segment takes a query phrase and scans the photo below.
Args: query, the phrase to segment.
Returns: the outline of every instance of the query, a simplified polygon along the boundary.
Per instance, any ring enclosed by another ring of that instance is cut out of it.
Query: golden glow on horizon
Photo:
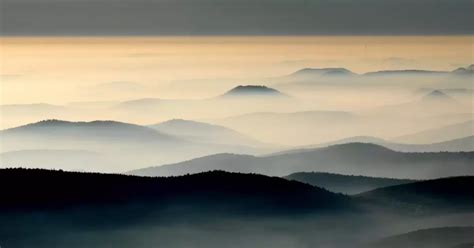
[[[191,98],[212,96],[227,88],[229,84],[217,83],[207,86],[197,80],[209,79],[237,84],[244,82],[265,83],[264,78],[285,75],[305,67],[344,67],[359,73],[370,71],[392,69],[407,69],[450,70],[473,63],[473,36],[330,36],[306,36],[224,37],[215,37],[6,37],[0,38],[1,62],[0,70],[1,78],[1,104],[30,103],[44,102],[51,103],[64,103],[76,101],[123,100],[131,95],[125,94],[94,94],[94,87],[106,83],[120,81],[135,83],[154,88],[153,93],[137,93],[137,97],[180,98]],[[189,84],[201,83],[201,92],[192,86],[188,91],[183,80]]]

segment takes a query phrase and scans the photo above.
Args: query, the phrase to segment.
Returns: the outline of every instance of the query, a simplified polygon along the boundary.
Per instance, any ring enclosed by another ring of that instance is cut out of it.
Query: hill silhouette
[[[126,123],[114,121],[102,121],[80,122],[74,122],[59,120],[45,120],[42,121],[4,130],[1,133],[2,136],[15,135],[15,134],[39,136],[50,135],[57,137],[72,138],[84,138],[105,139],[137,139],[141,140],[178,141],[178,139],[168,135],[160,133],[147,127]]]
[[[359,136],[351,137],[334,141],[305,147],[297,149],[281,151],[273,154],[283,154],[299,152],[319,148],[335,145],[341,144],[356,143],[366,143],[378,145],[382,146],[395,151],[404,152],[467,152],[474,151],[474,137],[472,134],[471,136],[455,139],[437,143],[425,144],[412,144],[392,142],[391,141],[369,136]]]
[[[258,111],[245,114],[240,114],[214,120],[213,123],[225,126],[249,135],[265,142],[278,144],[291,145],[298,145],[315,143],[314,139],[320,141],[333,137],[332,133],[336,129],[341,128],[340,132],[345,132],[348,124],[356,122],[359,117],[357,114],[345,111],[318,110],[290,112],[278,112],[276,108],[272,108],[275,110],[269,112],[265,111],[261,112]],[[273,102],[271,106],[275,106]]]
[[[385,238],[366,247],[401,248],[414,247],[433,248],[440,248],[463,247],[472,247],[470,246],[465,246],[467,241],[468,242],[474,243],[474,227],[441,227],[437,228],[434,228],[419,230],[403,234],[393,236]]]
[[[439,97],[443,98],[448,97],[445,93],[439,90],[434,90],[431,92],[426,96],[435,97]]]
[[[178,119],[174,119],[168,121],[148,126],[159,132],[195,141],[202,142],[220,144],[226,144],[254,146],[263,146],[264,144],[258,141],[236,131],[223,126],[188,120]]]
[[[359,143],[351,143],[308,150],[286,154],[281,154],[258,157],[246,155],[224,154],[218,154],[199,158],[179,163],[141,169],[129,172],[137,175],[160,176],[181,175],[189,173],[194,173],[212,170],[222,170],[234,172],[255,173],[278,176],[285,176],[297,172],[311,172],[315,171],[332,173],[365,175],[381,177],[416,178],[420,179],[459,175],[474,174],[474,168],[472,164],[474,157],[474,152],[451,153],[447,152],[433,153],[407,153],[397,152],[378,145]]]
[[[248,174],[229,173],[216,171],[178,177],[161,178],[141,177],[109,174],[83,173],[29,169],[1,169],[0,174],[0,187],[1,191],[0,206],[0,238],[2,247],[39,247],[43,248],[58,247],[117,247],[121,248],[144,247],[205,247],[217,248],[229,242],[231,248],[264,246],[274,244],[282,248],[289,244],[278,236],[282,234],[289,237],[308,238],[306,223],[324,231],[319,226],[306,219],[330,218],[339,214],[353,212],[354,206],[348,197],[305,184],[280,178]],[[321,238],[315,237],[308,243],[323,242]],[[287,231],[270,231],[268,227]],[[235,240],[236,235],[246,238]]]
[[[441,71],[420,70],[412,69],[408,69],[406,70],[387,70],[371,72],[365,73],[364,76],[384,76],[382,77],[391,76],[436,76],[446,74],[449,72]]]
[[[331,191],[347,194],[355,194],[360,193],[382,187],[402,184],[414,182],[416,180],[385,178],[369,177],[363,176],[345,175],[328,173],[314,172],[300,172],[298,173],[294,173],[284,177],[284,178],[310,184],[314,186],[321,187]]]
[[[261,85],[240,85],[236,87],[223,94],[222,97],[229,97],[248,96],[285,96],[284,94],[279,91],[269,87]]]
[[[74,122],[58,120],[48,120],[0,131],[3,152],[40,150],[85,150],[101,154],[101,158],[84,162],[77,161],[74,157],[68,156],[64,153],[53,153],[49,152],[41,155],[42,160],[28,160],[19,153],[10,154],[8,160],[2,162],[2,167],[13,167],[28,166],[28,168],[69,169],[84,171],[114,172],[134,169],[158,163],[172,163],[192,158],[223,152],[233,152],[247,154],[256,154],[260,151],[254,147],[237,144],[217,144],[196,140],[192,140],[158,131],[148,127],[133,124],[111,121]],[[50,164],[46,161],[56,161]],[[48,153],[51,157],[47,158]]]
[[[362,193],[355,197],[377,204],[384,208],[391,207],[399,211],[411,212],[418,214],[430,214],[433,212],[453,212],[466,211],[471,212],[474,208],[474,176],[462,176],[458,177],[453,177],[436,179],[411,183],[380,188],[370,191]]]
[[[0,208],[6,211],[35,210],[41,209],[50,210],[73,207],[85,206],[122,205],[134,203],[146,204],[158,209],[168,206],[179,210],[181,206],[188,206],[190,211],[226,211],[245,214],[277,214],[290,213],[294,214],[324,210],[346,209],[349,199],[341,195],[335,194],[323,189],[297,182],[274,177],[269,177],[260,175],[231,173],[220,171],[215,171],[177,177],[161,178],[141,177],[112,174],[82,173],[32,169],[0,169],[0,187],[3,189]]]
[[[440,142],[472,136],[474,132],[474,123],[473,119],[468,121],[454,124],[432,129],[427,130],[415,133],[409,134],[394,138],[393,140],[400,142],[409,143],[425,143]]]
[[[448,95],[466,96],[470,96],[474,94],[474,89],[464,88],[442,88],[438,89],[426,87],[422,87],[424,88],[417,89],[415,92],[415,94],[426,94],[431,92],[435,90],[439,91]]]
[[[472,64],[466,67],[461,67],[452,71],[451,73],[458,76],[465,76],[472,77],[474,74],[474,64]]]
[[[452,98],[445,93],[439,90],[433,90],[433,91],[429,93],[423,97],[423,100],[453,100]]]
[[[351,76],[358,75],[347,69],[343,68],[305,68],[300,70],[299,70],[291,74],[290,77],[328,77],[326,76],[332,77]]]
[[[0,187],[1,191],[0,206],[0,238],[2,246],[13,247],[116,247],[120,248],[143,247],[196,247],[217,248],[222,246],[234,248],[243,247],[333,247],[337,248],[358,247],[361,241],[373,241],[375,236],[388,236],[385,231],[379,232],[380,226],[387,230],[406,222],[417,222],[413,209],[407,208],[407,212],[389,220],[380,215],[394,209],[389,201],[387,207],[359,197],[349,197],[306,184],[281,178],[250,174],[231,173],[216,171],[176,177],[160,178],[130,176],[113,174],[84,173],[30,169],[1,169],[0,174]],[[381,210],[372,215],[375,207]],[[455,211],[458,203],[452,202]],[[418,219],[421,223],[427,219]]]
[[[467,242],[469,243],[465,243],[457,245],[450,247],[451,248],[472,248],[474,246],[474,242]]]

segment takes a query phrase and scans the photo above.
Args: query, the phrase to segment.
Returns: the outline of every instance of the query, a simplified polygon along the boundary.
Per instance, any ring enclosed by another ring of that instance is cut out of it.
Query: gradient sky
[[[294,0],[2,0],[0,4],[0,34],[5,35],[213,35],[446,35],[473,34],[472,17],[474,10],[474,1],[470,0]]]
[[[120,100],[142,97],[180,98],[204,98],[219,94],[238,84],[268,84],[267,78],[284,76],[302,68],[345,67],[357,73],[380,70],[409,68],[450,71],[473,63],[473,36],[286,36],[266,36],[262,37],[248,36],[232,37],[226,36],[213,37],[20,37],[0,38],[0,47],[3,59],[0,64],[1,104],[32,103],[43,102],[60,104],[75,101]]]

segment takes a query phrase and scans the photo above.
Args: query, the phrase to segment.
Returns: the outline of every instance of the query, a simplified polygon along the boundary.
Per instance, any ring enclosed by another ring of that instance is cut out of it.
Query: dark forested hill
[[[280,178],[251,174],[244,174],[216,171],[178,177],[160,178],[141,177],[111,174],[80,173],[32,169],[1,169],[0,174],[0,242],[2,247],[95,247],[165,247],[219,247],[233,239],[229,235],[248,235],[250,240],[243,239],[228,247],[253,247],[273,243],[275,240],[266,240],[267,235],[275,235],[279,232],[270,231],[262,232],[265,225],[289,227],[296,225],[299,231],[291,231],[292,235],[308,235],[298,233],[305,230],[295,223],[289,226],[285,219],[294,218],[304,221],[306,216],[335,216],[341,213],[349,213],[355,208],[348,197],[305,184]],[[212,239],[202,240],[200,234],[206,237],[215,236],[217,232],[221,233]]]
[[[385,178],[369,177],[363,176],[345,175],[328,173],[312,172],[297,172],[284,177],[285,179],[293,180],[310,184],[314,186],[321,187],[329,190],[333,192],[338,192],[348,194],[355,194],[360,193],[378,188],[383,187],[402,184],[406,183],[415,182],[415,180]]]
[[[220,171],[216,171],[176,177],[162,178],[153,178],[108,174],[82,173],[29,169],[1,169],[0,174],[0,186],[2,193],[0,200],[0,208],[4,210],[37,209],[52,209],[68,207],[104,205],[105,204],[129,204],[133,203],[150,204],[161,208],[167,205],[182,205],[192,209],[209,208],[213,211],[227,208],[247,214],[254,213],[267,213],[269,209],[273,213],[289,211],[302,212],[332,209],[345,208],[348,198],[325,190],[305,184],[274,177],[250,174],[231,173]]]
[[[409,248],[413,247],[434,248],[468,247],[473,247],[471,246],[467,246],[466,242],[474,243],[474,227],[443,227],[441,228],[437,228],[425,229],[388,237],[381,240],[370,245],[371,248]]]
[[[395,208],[399,211],[412,212],[412,213],[423,214],[435,212],[445,212],[466,211],[470,212],[474,211],[474,176],[462,176],[458,177],[443,178],[398,185],[377,189],[356,195],[356,198],[361,199],[372,204],[376,204],[385,208]]]
[[[141,177],[112,174],[82,173],[31,169],[1,169],[0,175],[0,246],[5,247],[77,248],[90,247],[95,248],[110,247],[121,248],[154,247],[181,248],[185,247],[212,248],[228,247],[233,248],[252,248],[263,247],[286,248],[325,247],[344,248],[366,243],[391,234],[390,230],[406,222],[423,224],[426,219],[417,219],[409,205],[401,205],[397,208],[407,206],[408,215],[403,211],[385,211],[394,209],[390,201],[375,201],[364,194],[353,197],[349,197],[306,184],[277,177],[216,171],[166,178]],[[435,186],[421,191],[412,186],[402,194],[425,197],[425,191],[450,201],[430,202],[448,208],[451,203],[457,211],[458,202],[468,196],[465,184],[440,183],[451,190],[437,194],[441,187]],[[371,212],[361,207],[377,207],[383,211]],[[459,196],[451,196],[456,190],[460,191]],[[400,195],[392,195],[392,199],[399,199]]]

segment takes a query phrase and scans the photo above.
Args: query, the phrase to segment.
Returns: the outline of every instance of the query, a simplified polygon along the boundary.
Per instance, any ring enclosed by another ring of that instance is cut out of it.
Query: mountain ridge
[[[190,160],[179,163],[145,168],[128,172],[129,174],[159,176],[179,175],[217,169],[234,172],[256,173],[275,176],[285,176],[295,172],[307,172],[316,171],[343,174],[354,174],[381,177],[416,178],[434,178],[442,176],[465,174],[474,174],[474,167],[468,165],[474,160],[474,152],[463,152],[451,153],[447,152],[431,153],[407,153],[397,152],[378,145],[361,143],[349,143],[295,153],[265,156],[254,156],[231,154],[217,154]]]
[[[284,177],[285,179],[298,181],[310,184],[314,186],[321,187],[334,192],[342,193],[351,195],[360,193],[379,188],[401,184],[415,182],[416,180],[403,179],[361,176],[362,175],[345,175],[332,173],[318,172],[297,172]]]

